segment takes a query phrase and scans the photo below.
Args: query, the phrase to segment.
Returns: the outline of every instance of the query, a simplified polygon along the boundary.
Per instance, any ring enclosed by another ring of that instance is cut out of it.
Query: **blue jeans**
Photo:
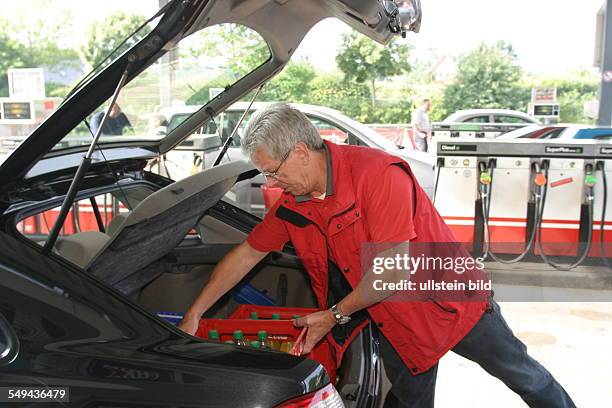
[[[544,367],[528,355],[525,345],[515,337],[502,315],[498,304],[492,300],[492,308],[484,314],[471,331],[454,347],[452,351],[478,364],[491,375],[499,379],[509,388],[520,396],[530,408],[575,408],[575,405],[567,393]],[[384,408],[400,407],[421,408],[430,408],[434,406],[435,387],[438,363],[427,371],[417,375],[411,374],[387,340],[380,334],[381,352],[387,376],[392,383],[392,387],[386,398]],[[466,389],[478,393],[478,385],[468,388],[466,383]]]

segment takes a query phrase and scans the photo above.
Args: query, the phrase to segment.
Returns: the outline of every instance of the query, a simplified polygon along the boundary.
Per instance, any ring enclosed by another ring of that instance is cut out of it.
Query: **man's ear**
[[[312,153],[308,147],[304,142],[298,142],[294,147],[294,153],[302,162],[306,163],[310,160],[311,154]]]

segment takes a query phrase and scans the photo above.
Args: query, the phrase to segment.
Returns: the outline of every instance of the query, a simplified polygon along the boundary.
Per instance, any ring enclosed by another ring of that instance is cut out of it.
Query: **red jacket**
[[[377,149],[326,143],[332,159],[334,193],[333,206],[325,210],[332,215],[326,225],[313,216],[312,203],[298,202],[292,194],[284,193],[267,215],[262,224],[271,223],[283,224],[287,234],[310,277],[313,290],[320,308],[327,308],[328,280],[328,257],[333,254],[333,258],[353,289],[359,284],[361,277],[361,244],[371,241],[371,228],[367,228],[367,219],[381,214],[367,214],[368,200],[377,199],[369,194],[368,183],[376,183],[390,166],[399,165],[412,178],[414,205],[409,207],[413,210],[412,230],[405,237],[412,242],[456,242],[455,238],[434,207],[429,198],[418,184],[407,163],[399,158]],[[367,308],[368,313],[401,357],[406,366],[415,374],[428,370],[471,330],[488,306],[488,301],[474,301],[436,302],[394,302],[384,301]],[[336,350],[337,364],[341,361],[342,355],[359,330],[355,330],[342,346],[336,343],[330,333],[328,338]],[[257,236],[265,235],[256,228],[249,238],[249,243],[256,249],[264,251],[271,250],[258,243]],[[397,209],[389,208],[389,214],[395,214]],[[369,323],[365,321],[358,329]],[[273,235],[269,229],[266,235]]]

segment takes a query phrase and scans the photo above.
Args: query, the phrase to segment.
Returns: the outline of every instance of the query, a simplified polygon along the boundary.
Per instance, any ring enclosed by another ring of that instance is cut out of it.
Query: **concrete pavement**
[[[547,368],[566,389],[578,407],[612,407],[612,303],[599,302],[587,303],[572,302],[556,303],[543,303],[500,302],[502,313],[517,337],[527,345],[529,353]],[[489,375],[476,364],[450,352],[440,362],[436,392],[436,408],[458,407],[462,408],[479,407],[513,408],[526,406],[518,396],[508,389],[498,380]]]

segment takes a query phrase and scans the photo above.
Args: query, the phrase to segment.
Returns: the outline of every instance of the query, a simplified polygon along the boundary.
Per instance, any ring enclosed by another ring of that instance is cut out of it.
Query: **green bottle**
[[[280,320],[280,314],[278,313],[273,313],[272,316],[272,320]]]
[[[263,349],[269,349],[271,348],[269,343],[268,340],[267,332],[265,331],[259,331],[258,334],[258,342],[260,346],[259,347]]]
[[[242,331],[240,330],[235,330],[233,334],[234,342],[236,345],[243,346],[250,346],[244,338],[244,335]]]
[[[258,320],[258,316],[257,312],[251,312],[250,315],[250,319],[253,320]]]
[[[261,348],[260,347],[260,345],[259,341],[251,341],[250,344],[251,347],[257,349]]]
[[[208,340],[218,342],[220,341],[220,339],[218,331],[214,329],[210,329],[208,333]]]

